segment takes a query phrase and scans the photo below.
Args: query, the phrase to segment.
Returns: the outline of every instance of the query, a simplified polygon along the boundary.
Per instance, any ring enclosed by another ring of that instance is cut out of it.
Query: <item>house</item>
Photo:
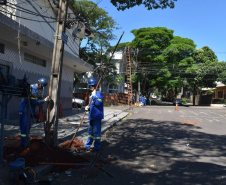
[[[26,75],[29,83],[36,83],[39,78],[43,78],[50,79],[54,41],[56,36],[62,39],[62,35],[56,35],[57,15],[58,8],[57,1],[41,0],[29,1],[31,0],[8,0],[6,5],[0,5],[0,68],[8,73],[13,75],[18,79],[22,79]],[[62,76],[60,96],[60,101],[63,109],[72,109],[72,91],[73,87],[74,73],[81,74],[93,70],[93,66],[87,63],[79,58],[79,37],[93,36],[91,33],[86,34],[87,28],[83,22],[78,21],[77,17],[73,11],[68,7],[68,18],[71,29],[66,29],[66,34],[68,37],[64,47],[64,56],[62,70]],[[9,102],[7,108],[7,113],[4,118],[11,119],[18,118],[18,112],[17,108],[21,100],[20,97],[13,96]],[[47,89],[43,92],[47,95]],[[0,95],[0,101],[1,99],[1,93]]]
[[[216,82],[217,84],[216,88],[214,89],[212,90],[214,90],[213,97],[212,96],[213,100],[215,98],[222,98],[226,99],[226,85],[220,82]]]
[[[123,59],[123,52],[121,51],[116,51],[113,56],[111,60],[111,62],[115,63],[116,67],[116,73],[120,75],[122,77],[122,81],[119,82],[119,85],[115,85],[104,81],[102,80],[99,87],[99,90],[104,93],[124,93],[125,87],[125,75],[126,69],[125,62]],[[79,76],[80,82],[76,84],[74,89],[74,93],[78,93],[87,92],[89,91],[88,83],[88,79],[93,77],[94,78],[97,80],[99,80],[100,76],[94,72],[93,71],[89,71]],[[110,58],[112,55],[112,53],[107,53],[107,54]],[[97,68],[101,68],[101,64],[97,64]]]
[[[200,95],[204,96],[209,94],[213,94],[211,95],[212,99],[224,98],[225,100],[226,96],[226,85],[221,82],[216,82],[216,87],[214,88],[202,88],[202,94]]]

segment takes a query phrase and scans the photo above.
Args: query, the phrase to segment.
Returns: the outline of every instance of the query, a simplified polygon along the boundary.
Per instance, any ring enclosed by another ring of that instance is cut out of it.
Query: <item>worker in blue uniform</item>
[[[94,78],[90,78],[88,82],[88,85],[90,89],[91,93],[90,98],[89,96],[90,105],[85,107],[85,110],[90,112],[89,113],[88,119],[90,120],[90,122],[88,130],[88,137],[85,146],[86,149],[90,149],[91,146],[94,141],[94,146],[93,150],[96,151],[100,150],[101,134],[101,121],[104,117],[103,102],[103,94],[99,91],[96,90],[96,86],[97,84],[95,79]]]
[[[36,84],[32,84],[30,87],[30,106],[28,106],[29,101],[28,98],[29,97],[24,97],[19,105],[18,109],[19,111],[19,117],[20,125],[21,137],[20,146],[23,147],[27,147],[29,144],[29,137],[27,137],[27,128],[27,115],[29,112],[29,127],[28,131],[30,132],[31,122],[31,115],[34,115],[35,111],[35,107],[38,106],[42,105],[44,102],[49,101],[49,97],[48,96],[43,100],[41,100],[37,99],[40,98],[42,96],[42,92],[43,88],[47,85],[47,80],[44,78],[40,78],[37,82]],[[28,107],[30,107],[30,109],[28,112]]]
[[[139,97],[139,102],[142,102],[143,98],[141,94]]]
[[[144,105],[145,107],[146,105],[146,97],[144,96],[142,101]]]

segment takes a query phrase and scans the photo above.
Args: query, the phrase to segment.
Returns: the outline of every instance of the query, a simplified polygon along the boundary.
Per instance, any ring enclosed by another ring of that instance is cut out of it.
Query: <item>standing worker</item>
[[[89,113],[88,119],[90,120],[90,122],[88,130],[88,137],[85,146],[86,149],[90,149],[91,146],[94,140],[94,146],[93,150],[95,151],[99,151],[100,150],[101,134],[101,121],[104,117],[103,104],[103,94],[99,91],[96,90],[96,81],[94,78],[90,78],[88,82],[88,85],[90,89],[91,93],[90,97],[89,98],[90,105],[85,107],[85,110],[90,112]],[[92,102],[91,100],[92,97]]]
[[[38,80],[36,84],[32,84],[30,87],[30,103],[31,109],[29,117],[29,131],[30,133],[31,121],[30,119],[32,114],[34,115],[35,111],[35,107],[38,106],[42,105],[45,102],[49,100],[49,99],[48,95],[44,100],[38,100],[42,95],[41,91],[47,84],[47,80],[44,78],[42,78]],[[27,114],[28,102],[28,97],[24,97],[18,107],[19,113],[19,117],[20,125],[21,137],[20,146],[23,147],[27,147],[29,144],[29,140],[30,139],[26,140],[27,135],[25,134],[30,134],[26,132],[27,130]]]
[[[150,95],[149,99],[150,105],[151,107],[152,96]]]
[[[146,96],[143,97],[143,103],[145,107],[146,105]]]

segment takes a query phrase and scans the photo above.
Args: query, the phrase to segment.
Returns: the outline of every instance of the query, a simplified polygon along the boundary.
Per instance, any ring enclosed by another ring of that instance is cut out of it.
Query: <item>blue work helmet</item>
[[[90,78],[88,82],[88,86],[95,85],[97,84],[95,79],[94,78]]]
[[[47,84],[47,80],[45,78],[41,78],[37,81],[42,85],[40,86],[45,87]]]

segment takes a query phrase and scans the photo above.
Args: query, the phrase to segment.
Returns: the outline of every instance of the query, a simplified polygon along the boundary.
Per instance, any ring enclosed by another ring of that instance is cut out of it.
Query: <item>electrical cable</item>
[[[8,7],[10,7],[14,9],[18,10],[25,13],[32,15],[43,17],[55,20],[57,20],[57,19],[52,17],[46,16],[45,16],[42,14],[37,13],[29,10],[16,5],[12,4],[13,6],[8,5]],[[15,8],[16,6],[18,8]],[[11,4],[10,2],[9,4]],[[13,7],[14,5],[15,7]]]
[[[26,9],[24,9],[28,11],[26,12],[27,11],[23,11],[19,9],[19,11],[21,11],[28,14],[37,16],[41,17],[56,20],[54,21],[50,21],[48,22],[44,21],[40,21],[32,19],[34,17],[30,18],[26,18],[21,16],[15,15],[12,14],[12,12],[11,12],[5,8],[3,7],[2,8],[7,11],[0,10],[0,12],[7,13],[11,14],[16,17],[19,18],[31,21],[39,22],[52,23],[60,21],[62,19],[58,19],[51,17],[41,15],[43,14],[38,14],[29,10]],[[74,18],[72,19],[67,19],[71,21],[75,21],[78,19]],[[13,8],[14,7],[9,6],[9,7]],[[16,9],[15,7],[14,9]]]
[[[16,15],[12,15],[12,16],[26,20],[37,22],[42,22],[46,23],[48,22],[44,21],[38,21],[33,19],[27,18],[25,18],[21,16]],[[0,12],[7,13],[11,14],[11,12],[7,10],[5,11],[0,10]],[[58,22],[56,21],[51,21],[49,22],[48,23],[55,22]]]

